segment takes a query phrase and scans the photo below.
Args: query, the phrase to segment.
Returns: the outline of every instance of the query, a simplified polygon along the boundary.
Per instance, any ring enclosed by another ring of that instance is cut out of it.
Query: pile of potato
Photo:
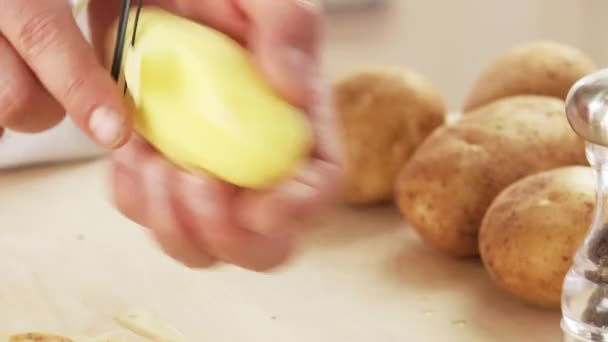
[[[577,80],[597,69],[594,63],[576,48],[551,41],[532,41],[507,51],[484,69],[465,100],[462,117],[453,124],[446,124],[446,106],[438,89],[422,76],[408,69],[391,67],[371,67],[360,69],[337,81],[334,89],[345,151],[346,182],[343,196],[345,204],[370,205],[394,201],[405,219],[429,246],[452,257],[480,257],[490,276],[500,287],[531,304],[548,308],[559,308],[563,278],[571,265],[573,255],[583,239],[590,224],[595,203],[595,191],[592,175],[585,156],[584,141],[573,132],[567,121],[564,101],[568,91]]]

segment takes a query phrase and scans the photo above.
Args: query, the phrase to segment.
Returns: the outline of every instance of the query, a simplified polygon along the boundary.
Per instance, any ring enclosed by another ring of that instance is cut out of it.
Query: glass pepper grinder
[[[594,218],[582,245],[577,251],[573,259],[573,264],[565,278],[562,293],[562,319],[561,324],[565,341],[597,342],[604,341],[608,342],[608,69],[604,69],[580,79],[571,89],[566,100],[566,112],[569,123],[573,130],[586,141],[586,155],[592,169],[593,167],[596,186],[596,202]]]

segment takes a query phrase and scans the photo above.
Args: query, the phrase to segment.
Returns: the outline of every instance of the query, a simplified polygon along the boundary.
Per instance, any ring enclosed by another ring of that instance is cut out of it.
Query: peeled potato
[[[253,188],[267,187],[290,175],[309,153],[312,141],[311,128],[304,113],[281,98],[265,80],[256,67],[248,51],[224,34],[194,22],[154,8],[144,8],[141,13],[134,47],[127,46],[124,55],[124,75],[135,106],[134,125],[138,132],[172,162],[188,170],[204,170],[217,177],[238,186]],[[134,13],[131,13],[130,24],[134,22]],[[131,37],[132,25],[127,33]]]
[[[493,202],[486,214],[481,226],[479,239],[481,256],[485,266],[494,281],[502,288],[524,301],[537,306],[556,309],[560,307],[562,285],[564,278],[572,263],[572,259],[577,249],[581,244],[592,221],[593,211],[595,203],[595,186],[592,171],[589,167],[565,167],[532,175],[513,184],[504,190]]]
[[[342,143],[345,154],[343,162],[345,168],[344,199],[349,204],[373,204],[393,199],[394,183],[400,168],[409,158],[417,147],[432,130],[444,123],[446,110],[444,101],[438,89],[418,73],[398,67],[365,67],[357,70],[338,80],[334,87],[334,96],[342,133]]]
[[[576,81],[594,71],[596,67],[592,60],[581,51],[571,46],[551,41],[534,41],[519,45],[506,52],[485,68],[472,87],[464,104],[464,111],[467,112],[501,98],[517,95],[544,95],[557,97],[564,100],[569,90]]]
[[[422,237],[426,243],[451,256],[476,256],[478,252],[478,232],[484,214],[496,196],[506,187],[518,180],[529,175],[563,166],[587,164],[583,140],[573,132],[567,121],[563,101],[554,97],[526,95],[501,99],[464,116],[456,124],[439,127],[422,143],[400,172],[396,187],[398,205],[404,217]]]

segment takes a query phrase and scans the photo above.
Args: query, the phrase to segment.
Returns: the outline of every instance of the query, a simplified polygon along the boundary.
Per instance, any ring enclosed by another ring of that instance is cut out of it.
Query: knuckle
[[[82,94],[86,86],[86,82],[87,78],[80,73],[67,79],[64,89],[63,97],[67,103],[72,103],[78,100],[82,100]]]
[[[4,84],[0,89],[0,124],[9,127],[19,125],[24,119],[25,113],[32,97],[32,89],[25,82],[15,81],[15,82]]]
[[[59,31],[58,25],[56,23],[56,15],[51,12],[43,12],[29,17],[22,26],[17,38],[17,45],[21,51],[22,54],[26,56],[37,56],[44,52],[47,47],[57,40]]]

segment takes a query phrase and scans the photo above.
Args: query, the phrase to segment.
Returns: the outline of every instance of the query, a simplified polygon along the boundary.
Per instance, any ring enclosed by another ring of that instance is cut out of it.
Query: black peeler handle
[[[121,66],[124,47],[128,26],[129,14],[132,1],[130,0],[123,0],[122,5],[121,13],[119,21],[119,27],[117,32],[116,41],[111,72],[115,81],[118,81],[120,77]],[[133,32],[131,39],[131,45],[133,46],[135,42],[136,33],[143,0],[137,0],[137,9]],[[126,84],[125,89],[126,91]]]

